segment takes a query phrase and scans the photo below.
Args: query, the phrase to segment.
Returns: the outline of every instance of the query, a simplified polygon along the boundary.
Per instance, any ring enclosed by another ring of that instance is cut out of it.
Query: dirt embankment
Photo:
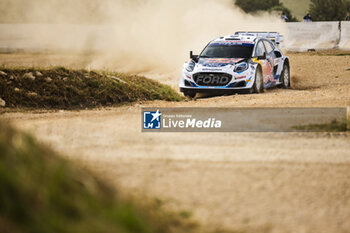
[[[180,95],[169,87],[160,83],[140,76],[120,74],[120,73],[99,72],[83,70],[74,70],[63,68],[33,68],[29,69],[19,68],[0,68],[0,97],[7,107],[17,108],[26,107],[44,109],[77,109],[117,105],[118,104],[138,101],[153,100],[157,100],[178,101],[182,99]]]

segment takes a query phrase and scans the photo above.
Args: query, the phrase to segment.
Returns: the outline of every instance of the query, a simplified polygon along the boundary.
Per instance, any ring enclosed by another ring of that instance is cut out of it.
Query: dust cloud
[[[209,41],[219,36],[232,34],[236,31],[243,30],[259,30],[284,32],[284,25],[275,14],[248,15],[235,7],[232,0],[100,0],[71,1],[63,0],[35,0],[36,4],[29,5],[28,1],[12,0],[12,4],[7,7],[13,11],[14,7],[13,2],[26,2],[26,10],[20,14],[21,20],[16,20],[16,16],[12,16],[7,12],[8,18],[15,22],[36,23],[33,30],[26,30],[27,36],[36,47],[51,50],[93,51],[94,53],[85,64],[87,68],[108,69],[130,73],[154,75],[159,74],[167,76],[165,83],[173,84],[173,74],[178,75],[184,61],[188,60],[190,49],[198,54]]]

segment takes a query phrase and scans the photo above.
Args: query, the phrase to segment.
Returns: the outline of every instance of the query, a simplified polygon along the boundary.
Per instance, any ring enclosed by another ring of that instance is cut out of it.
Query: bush
[[[99,71],[78,70],[66,69],[62,67],[52,68],[0,68],[3,74],[0,74],[0,88],[1,98],[5,101],[7,107],[18,108],[26,107],[31,108],[58,109],[81,109],[108,106],[138,101],[153,100],[180,101],[183,97],[174,90],[168,86],[144,77]]]
[[[311,0],[310,7],[310,12],[312,16],[314,21],[341,21],[345,19],[347,12],[347,10],[350,10],[350,1],[346,0]]]
[[[297,20],[291,13],[291,11],[286,7],[278,0],[267,0],[263,1],[259,0],[235,0],[235,5],[242,9],[244,12],[249,13],[254,13],[260,11],[266,11],[270,12],[277,11],[278,13],[283,12],[285,13],[288,18],[290,22],[296,22]]]
[[[289,9],[282,4],[279,5],[274,7],[270,9],[270,11],[274,11],[280,13],[280,12],[284,12],[288,18],[289,20],[289,22],[296,22],[298,21],[296,17],[294,17]]]
[[[235,5],[239,7],[244,11],[247,13],[250,13],[260,11],[267,11],[272,8],[276,6],[280,5],[280,4],[279,0],[267,0],[263,1],[257,0],[236,0],[235,3]]]

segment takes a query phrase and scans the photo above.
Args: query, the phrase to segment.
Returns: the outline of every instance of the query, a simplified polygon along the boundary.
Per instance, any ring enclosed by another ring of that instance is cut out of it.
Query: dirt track
[[[241,95],[207,98],[181,103],[151,102],[116,108],[75,112],[36,113],[8,113],[1,115],[2,118],[11,119],[18,127],[32,131],[39,139],[48,143],[58,150],[82,161],[85,165],[93,168],[107,180],[120,185],[127,191],[163,200],[169,209],[193,211],[194,217],[205,226],[250,232],[308,232],[329,233],[350,232],[350,133],[331,134],[327,133],[271,133],[249,134],[245,133],[215,134],[144,134],[140,133],[140,106],[168,107],[173,106],[221,107],[242,106],[296,106],[300,107],[321,106],[350,106],[350,70],[350,56],[313,56],[302,54],[291,54],[293,78],[293,89],[289,90],[272,89],[261,95]],[[167,76],[160,76],[165,83],[175,86],[178,81]],[[0,61],[7,62],[9,56],[1,55]],[[59,65],[70,65],[61,60]]]

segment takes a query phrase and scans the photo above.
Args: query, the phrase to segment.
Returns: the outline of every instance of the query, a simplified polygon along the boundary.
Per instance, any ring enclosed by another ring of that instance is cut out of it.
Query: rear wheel
[[[280,80],[282,84],[281,83],[281,87],[286,89],[289,88],[290,88],[290,70],[288,65],[286,64],[285,63],[283,69]]]
[[[185,91],[183,92],[186,97],[193,98],[196,96],[196,92],[192,91]]]
[[[260,67],[257,67],[256,73],[255,75],[255,79],[252,91],[255,93],[260,93],[264,92],[264,88],[263,77],[262,72]]]

